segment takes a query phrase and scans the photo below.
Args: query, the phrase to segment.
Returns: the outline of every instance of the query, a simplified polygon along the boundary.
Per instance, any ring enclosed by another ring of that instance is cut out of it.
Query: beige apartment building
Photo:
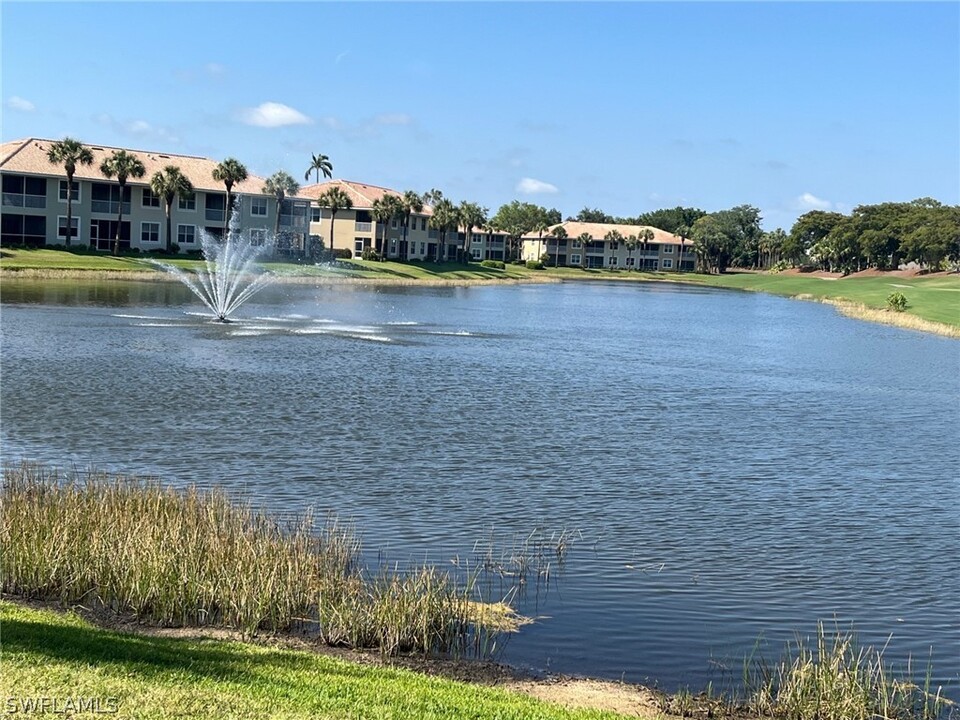
[[[546,253],[548,266],[561,266],[618,269],[685,271],[694,271],[696,263],[692,242],[662,230],[647,226],[571,221],[552,226],[540,237],[536,234],[527,234],[522,239],[522,257],[526,260],[539,260]],[[609,241],[604,238],[615,229],[624,238],[639,236],[646,229],[653,233],[652,239],[630,251],[625,241]],[[562,239],[550,237],[550,233],[556,228],[562,226],[566,232],[566,237]],[[585,242],[578,239],[585,234],[592,239]]]
[[[163,201],[149,190],[150,177],[167,166],[177,166],[195,187],[192,197],[179,197],[171,212],[171,239],[184,253],[200,249],[200,231],[221,237],[227,224],[225,187],[211,178],[218,161],[200,157],[121,148],[140,159],[146,171],[142,178],[129,178],[122,197],[118,183],[103,176],[99,169],[103,160],[120,148],[87,144],[95,161],[89,166],[79,165],[74,173],[71,244],[111,250],[117,229],[117,216],[122,206],[123,216],[120,226],[120,249],[159,250],[164,248],[165,218]],[[30,138],[4,143],[0,147],[0,175],[2,179],[2,227],[1,244],[41,246],[66,244],[67,182],[63,167],[49,162],[46,155],[54,140]],[[275,196],[262,194],[263,178],[252,175],[232,188],[239,204],[241,228],[253,241],[264,240],[275,230],[277,207]],[[305,246],[309,209],[309,201],[295,198],[285,200],[280,210],[278,254],[299,255]]]

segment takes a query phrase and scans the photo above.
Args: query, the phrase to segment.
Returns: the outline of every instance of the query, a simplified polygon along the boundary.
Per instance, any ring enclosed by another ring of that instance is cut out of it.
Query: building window
[[[124,220],[118,227],[117,220],[107,220],[91,219],[90,230],[90,244],[101,250],[111,249],[115,242],[115,238],[119,233],[119,249],[125,250],[130,248],[131,232],[131,222]]]
[[[571,249],[581,249],[582,245],[582,243],[578,240],[573,240],[571,245]]]
[[[75,216],[71,218],[71,231],[70,236],[71,240],[79,239],[79,235],[80,219]],[[58,216],[58,230],[57,235],[58,239],[66,238],[66,230],[67,220],[66,216]]]
[[[472,243],[475,244],[481,243],[482,238],[480,234],[472,234]]]
[[[569,260],[568,264],[577,265],[581,263],[581,254],[571,254]]]
[[[159,243],[160,239],[160,222],[141,222],[141,243]]]
[[[33,208],[46,208],[46,180],[42,178],[29,177],[20,175],[8,175],[4,174],[2,180],[2,205],[7,206]]]
[[[130,213],[131,195],[131,186],[124,187],[122,195],[118,184],[93,183],[91,187],[91,212],[115,215],[122,211],[124,215]]]
[[[663,248],[663,252],[666,254],[673,254],[674,252],[674,247],[671,245],[665,245]]]
[[[196,230],[194,225],[182,225],[178,225],[178,239],[177,241],[179,245],[194,244],[195,242],[195,236]]]
[[[422,242],[420,243],[419,254],[422,255],[425,253],[425,244],[426,243]]]
[[[267,216],[267,199],[263,197],[253,197],[251,200],[251,215],[265,217]]]
[[[612,267],[617,266],[618,264],[618,258],[614,256],[610,256],[608,260],[608,265]]]
[[[625,262],[626,267],[633,267],[635,264],[635,258],[631,257],[628,257]]]
[[[482,256],[482,250],[479,248],[473,248],[471,251],[472,258],[475,260],[480,260]]]
[[[664,259],[662,262],[662,267],[665,269],[671,269],[672,267],[672,259]]]
[[[249,231],[249,240],[252,245],[260,246],[266,242],[267,233],[266,229],[258,228],[251,228]]]
[[[59,199],[62,203],[67,201],[67,180],[59,180]],[[78,181],[73,181],[71,184],[71,191],[72,199],[75,203],[80,201],[80,186]]]
[[[311,222],[320,222],[322,217],[321,212],[321,208],[317,207],[311,207]]]
[[[364,238],[355,238],[355,252],[357,255],[362,254],[364,247]]]
[[[398,222],[396,218],[391,218],[390,225],[391,229],[397,229],[398,225]]]
[[[421,230],[426,232],[427,228],[427,219],[428,218],[425,217],[421,218]]]
[[[16,245],[43,246],[46,242],[46,217],[41,215],[23,215],[4,212],[0,218],[0,242],[4,245]]]
[[[196,197],[195,193],[190,193],[190,194],[178,196],[178,209],[186,211],[196,211]]]
[[[143,188],[142,193],[142,207],[147,208],[160,208],[160,197],[154,194],[150,188]]]

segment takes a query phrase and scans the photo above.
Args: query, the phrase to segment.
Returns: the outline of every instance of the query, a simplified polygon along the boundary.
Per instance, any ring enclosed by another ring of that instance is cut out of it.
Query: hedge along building
[[[539,260],[546,254],[546,265],[597,268],[682,271],[694,271],[696,264],[692,241],[651,226],[567,221],[547,228],[541,237],[538,233],[528,233],[522,237],[522,257],[526,260]],[[560,227],[566,232],[563,238],[552,237],[551,233]],[[614,231],[621,236],[613,241],[605,239]],[[637,245],[631,249],[627,239],[637,237]],[[643,239],[644,230],[652,234],[647,241]]]
[[[148,251],[165,248],[165,202],[150,190],[150,181],[155,173],[173,165],[193,184],[194,194],[176,199],[171,210],[171,241],[183,252],[200,249],[200,230],[221,237],[228,222],[225,186],[212,178],[217,161],[201,157],[84,144],[92,152],[93,164],[76,166],[73,189],[71,245],[87,245],[100,250],[112,249],[121,208],[120,248]],[[4,143],[0,147],[0,175],[2,179],[2,245],[42,246],[67,243],[67,177],[62,165],[50,163],[46,155],[56,141],[30,138]],[[241,228],[254,242],[265,239],[276,228],[277,198],[262,192],[264,178],[253,175],[232,187],[234,202],[239,203]],[[296,254],[305,247],[309,207],[308,200],[293,198],[285,200],[280,209],[280,254]],[[146,173],[140,178],[129,177],[122,196],[117,181],[106,177],[100,171],[101,163],[118,150],[124,150],[142,161]]]

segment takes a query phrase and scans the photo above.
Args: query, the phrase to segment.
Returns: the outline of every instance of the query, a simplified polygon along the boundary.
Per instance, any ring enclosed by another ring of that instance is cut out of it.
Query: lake
[[[298,513],[311,506],[355,520],[371,560],[473,564],[488,548],[500,559],[529,537],[572,541],[562,564],[547,549],[541,569],[514,598],[520,611],[539,619],[508,640],[499,658],[515,665],[646,683],[668,690],[739,676],[742,658],[757,645],[773,659],[795,632],[814,634],[817,620],[860,632],[861,643],[888,644],[887,659],[934,663],[935,679],[960,696],[960,345],[958,341],[844,318],[828,306],[761,295],[663,284],[585,283],[448,288],[276,285],[242,308],[237,324],[210,324],[189,291],[175,283],[3,281],[2,285],[2,452],[7,463],[25,458],[66,466],[153,474],[175,483],[220,484],[279,513]],[[487,583],[489,600],[510,588],[510,578]]]

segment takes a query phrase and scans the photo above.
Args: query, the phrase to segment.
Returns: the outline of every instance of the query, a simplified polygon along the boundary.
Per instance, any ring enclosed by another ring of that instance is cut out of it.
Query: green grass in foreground
[[[116,700],[118,718],[463,718],[534,719],[615,718],[620,716],[594,711],[571,711],[509,692],[430,677],[410,671],[351,663],[302,651],[286,650],[228,641],[132,635],[99,629],[75,616],[24,608],[7,602],[0,602],[0,694],[9,705],[9,699],[56,698],[62,704],[69,698],[100,698],[102,708],[110,697]]]

